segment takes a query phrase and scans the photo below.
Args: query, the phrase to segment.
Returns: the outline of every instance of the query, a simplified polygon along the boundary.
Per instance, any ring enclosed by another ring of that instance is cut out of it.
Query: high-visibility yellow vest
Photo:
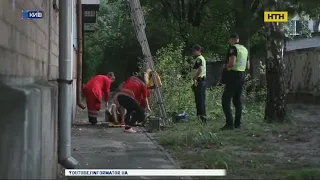
[[[200,59],[202,62],[201,70],[201,74],[198,76],[201,78],[206,77],[206,62],[205,58],[201,55],[197,57],[196,60],[197,61]]]
[[[149,80],[147,86],[147,87],[152,88],[156,87],[155,86],[155,84],[153,78],[151,70],[149,73]],[[162,84],[161,79],[158,73],[156,71],[155,74],[158,82],[158,86],[161,87],[162,87]]]
[[[246,65],[248,57],[248,51],[244,46],[239,44],[235,44],[234,46],[235,46],[237,50],[237,54],[236,61],[235,65],[231,68],[228,70],[239,71],[245,71],[246,67]]]

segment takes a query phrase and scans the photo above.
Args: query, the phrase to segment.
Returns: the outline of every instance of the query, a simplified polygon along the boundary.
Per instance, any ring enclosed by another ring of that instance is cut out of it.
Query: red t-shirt
[[[146,101],[142,101],[142,97],[141,100],[139,103],[142,108],[146,109],[147,107]],[[151,93],[150,89],[147,89],[147,98],[150,98]]]
[[[151,94],[151,93],[150,89],[147,89],[147,98],[150,98]]]
[[[143,99],[142,95],[141,98],[138,100],[137,101],[141,107],[146,108],[146,104],[145,101],[142,101]],[[149,89],[147,89],[147,98],[149,98],[151,93]]]
[[[147,87],[145,83],[140,79],[134,76],[131,77],[125,81],[123,85],[121,90],[120,91],[121,94],[125,94],[128,95],[136,100],[140,105],[141,100],[147,98]]]

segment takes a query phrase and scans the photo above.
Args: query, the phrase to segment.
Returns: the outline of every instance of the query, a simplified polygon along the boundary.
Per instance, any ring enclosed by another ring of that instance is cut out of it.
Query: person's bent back
[[[83,88],[83,93],[86,98],[86,101],[88,109],[88,114],[89,122],[93,124],[97,124],[97,119],[98,111],[100,110],[103,97],[104,94],[105,98],[105,102],[107,103],[109,98],[110,90],[111,83],[114,81],[115,77],[114,78],[114,73],[108,73],[108,75],[107,76],[103,75],[97,75],[92,78],[88,82]]]
[[[138,119],[138,121],[144,121],[145,117],[145,112],[143,108],[140,105],[138,101],[141,96],[144,102],[145,100],[148,108],[149,106],[147,99],[147,88],[146,83],[147,85],[148,79],[146,75],[145,77],[145,73],[142,73],[138,76],[133,76],[127,79],[123,85],[123,86],[120,91],[116,96],[116,99],[117,103],[127,110],[127,113],[125,117],[125,132],[130,132],[132,133],[137,132],[131,127],[135,124],[131,121],[131,116],[133,111],[135,112]]]

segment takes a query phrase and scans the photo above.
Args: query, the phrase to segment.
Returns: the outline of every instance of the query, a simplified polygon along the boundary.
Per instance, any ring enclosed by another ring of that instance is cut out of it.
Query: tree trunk
[[[283,59],[284,49],[284,23],[265,23],[265,27],[267,32],[266,37],[266,69],[267,89],[267,93],[265,111],[265,121],[270,122],[268,123],[275,122],[284,122],[286,115],[286,108],[285,99],[286,95],[285,76],[285,67]]]

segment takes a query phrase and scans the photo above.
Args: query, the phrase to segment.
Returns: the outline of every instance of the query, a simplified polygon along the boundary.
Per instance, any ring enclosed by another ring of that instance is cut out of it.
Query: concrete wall
[[[288,97],[290,101],[298,101],[308,103],[308,102],[313,103],[320,104],[320,48],[311,48],[305,49],[297,50],[286,52],[284,59],[286,66],[286,74],[288,93],[289,93]]]
[[[288,95],[287,98],[288,102],[296,102],[307,103],[320,104],[320,48],[307,48],[305,49],[300,49],[288,51],[284,54],[284,61],[286,69],[285,75],[286,75]],[[264,56],[253,56],[252,58],[254,61],[253,69],[255,78],[260,80],[260,84],[263,85],[265,84],[265,75],[260,74],[259,68],[260,62],[264,62]],[[301,43],[300,40],[296,42]]]
[[[53,10],[52,0],[30,0],[26,1],[8,0],[0,0],[0,7],[0,86],[0,121],[1,119],[0,134],[1,143],[0,152],[0,179],[52,179],[56,178],[57,172],[57,113],[58,87],[56,83],[58,76],[58,13]],[[21,15],[21,11],[30,9],[42,10],[44,13],[43,19],[35,20],[22,20]]]
[[[313,37],[306,38],[304,37],[296,37],[295,39],[289,40],[286,43],[286,51],[291,51],[299,49],[304,49],[320,47],[320,34],[318,33],[313,33]]]

